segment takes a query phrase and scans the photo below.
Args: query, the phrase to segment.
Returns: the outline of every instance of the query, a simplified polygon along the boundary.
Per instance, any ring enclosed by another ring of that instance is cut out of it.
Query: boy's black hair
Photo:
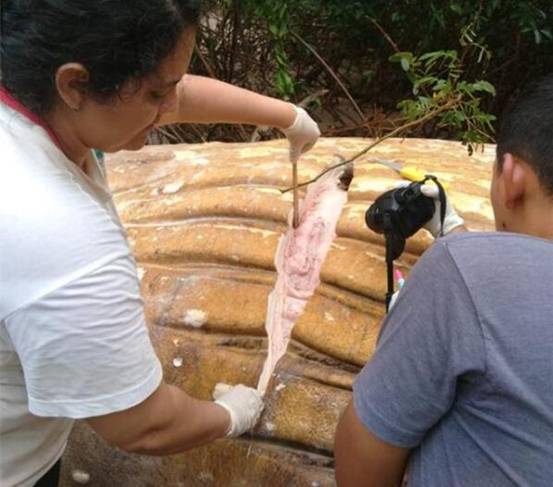
[[[527,162],[535,172],[543,187],[549,194],[553,195],[553,73],[528,86],[505,113],[502,118],[497,138],[497,164],[501,170],[504,154],[509,153]]]

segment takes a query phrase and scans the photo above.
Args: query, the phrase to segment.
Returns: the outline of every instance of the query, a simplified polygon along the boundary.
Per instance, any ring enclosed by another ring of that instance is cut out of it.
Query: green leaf
[[[401,61],[400,61],[402,69],[405,71],[408,71],[410,67],[410,63],[408,59],[406,58],[401,58]]]
[[[434,91],[436,92],[438,91],[449,90],[450,86],[449,82],[447,80],[441,79],[437,81],[437,82],[434,86]]]
[[[426,76],[417,80],[415,84],[418,86],[423,86],[429,84],[433,84],[439,80],[436,77],[432,76]]]
[[[293,80],[287,72],[283,70],[279,70],[276,74],[276,85],[275,87],[278,93],[286,98],[288,98],[295,93],[295,86]]]
[[[398,52],[389,57],[389,61],[392,62],[401,62],[402,59],[405,58],[409,59],[411,61],[414,57],[412,53],[407,51],[401,51],[403,52]]]
[[[288,63],[288,58],[286,52],[279,49],[275,53],[275,58],[278,64],[282,66],[289,64]]]
[[[406,76],[411,83],[414,84],[416,81],[416,77],[413,73],[412,71],[407,71],[406,74]]]
[[[445,52],[446,51],[434,51],[436,52],[431,52],[423,54],[419,58],[421,61],[437,59],[444,56]]]
[[[420,88],[422,88],[427,85],[431,85],[435,83],[437,80],[437,78],[433,76],[426,76],[419,79],[418,80],[417,78],[413,84],[413,93],[414,95],[418,95]]]
[[[419,102],[423,107],[428,108],[432,103],[432,99],[428,97],[420,96],[418,98]]]
[[[463,15],[463,10],[461,5],[457,3],[452,3],[450,6],[451,11],[459,15]]]
[[[494,86],[490,83],[486,81],[482,80],[472,84],[472,87],[474,91],[481,91],[489,93],[493,95],[494,96],[496,96],[496,91]]]

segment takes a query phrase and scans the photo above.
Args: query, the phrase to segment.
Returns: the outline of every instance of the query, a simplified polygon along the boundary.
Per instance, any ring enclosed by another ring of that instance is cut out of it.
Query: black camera
[[[434,216],[435,204],[433,199],[426,196],[421,192],[422,182],[414,182],[405,187],[397,188],[386,192],[379,196],[366,213],[365,218],[367,226],[377,233],[383,234],[394,239],[394,259],[398,258],[403,251],[406,239],[414,234],[427,222]]]
[[[434,199],[426,196],[422,192],[422,187],[427,180],[432,180],[438,185],[441,214],[441,222],[443,227],[446,206],[445,193],[442,186],[435,176],[429,175],[419,182],[413,182],[407,186],[394,189],[386,192],[379,196],[367,211],[365,215],[365,220],[368,227],[376,233],[384,234],[386,242],[386,259],[388,271],[388,291],[386,297],[387,309],[393,292],[393,261],[401,255],[405,247],[406,239],[414,234],[433,217],[436,205]]]

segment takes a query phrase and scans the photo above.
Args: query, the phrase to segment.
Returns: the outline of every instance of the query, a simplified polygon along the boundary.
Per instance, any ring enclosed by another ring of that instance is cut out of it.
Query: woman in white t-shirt
[[[92,148],[106,152],[141,148],[155,125],[174,122],[231,122],[279,127],[287,135],[294,156],[311,148],[320,134],[317,125],[304,111],[288,103],[252,93],[215,80],[185,74],[191,59],[200,3],[193,0],[2,0],[0,50],[1,73],[0,102],[0,374],[0,483],[4,486],[57,485],[60,458],[74,419],[84,419],[105,440],[128,451],[159,455],[182,451],[226,435],[236,437],[254,425],[264,405],[256,390],[239,384],[214,402],[194,399],[181,390],[163,382],[161,367],[148,337],[135,265],[105,181],[104,169],[92,153]]]

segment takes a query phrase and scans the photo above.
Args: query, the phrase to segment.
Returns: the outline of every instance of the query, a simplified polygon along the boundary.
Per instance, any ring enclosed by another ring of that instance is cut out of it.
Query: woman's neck
[[[88,154],[90,149],[80,140],[75,129],[75,125],[70,117],[58,110],[54,110],[52,113],[44,117],[45,121],[56,136],[61,149],[68,158],[84,170]]]

